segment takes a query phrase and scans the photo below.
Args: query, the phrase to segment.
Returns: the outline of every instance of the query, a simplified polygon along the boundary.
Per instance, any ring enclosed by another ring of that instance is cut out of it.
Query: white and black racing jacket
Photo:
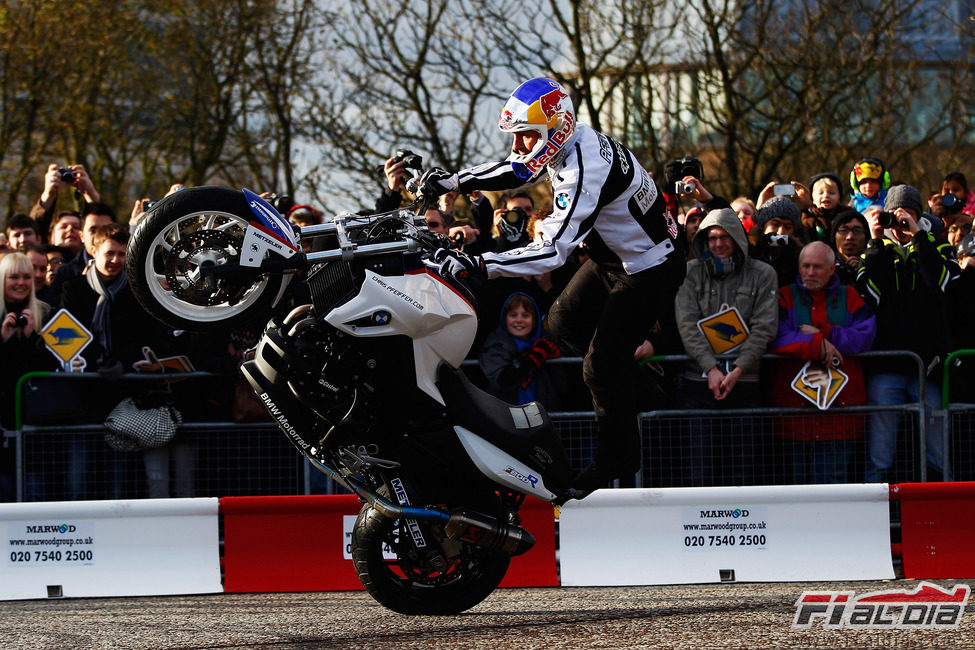
[[[553,186],[554,202],[552,215],[539,222],[541,237],[526,246],[499,253],[484,253],[483,258],[488,277],[534,275],[558,268],[581,242],[586,241],[590,258],[608,271],[634,274],[662,263],[668,255],[676,254],[677,226],[653,180],[631,152],[616,141],[584,124],[578,124],[575,136],[561,164],[549,165],[546,169]],[[484,163],[457,173],[460,192],[467,193],[476,190],[498,191],[514,189],[525,184],[514,172],[511,161]]]

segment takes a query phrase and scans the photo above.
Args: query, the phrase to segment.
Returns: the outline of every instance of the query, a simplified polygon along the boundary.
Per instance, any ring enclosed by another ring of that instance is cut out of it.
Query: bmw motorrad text
[[[48,565],[65,563],[90,565],[94,563],[94,542],[90,524],[82,525],[67,523],[44,523],[26,524],[22,521],[8,524],[8,545],[7,566],[15,566]]]
[[[743,507],[732,507],[723,506],[711,508],[683,508],[683,549],[689,551],[716,550],[737,547],[764,549],[769,541],[767,527],[767,506]]]

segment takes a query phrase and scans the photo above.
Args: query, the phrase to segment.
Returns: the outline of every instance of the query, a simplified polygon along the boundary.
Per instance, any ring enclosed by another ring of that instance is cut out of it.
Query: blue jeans
[[[822,440],[818,441],[791,441],[791,447],[793,467],[792,483],[797,485],[804,484],[841,484],[850,482],[850,466],[856,446],[856,440]]]
[[[879,411],[870,414],[868,428],[868,448],[865,477],[865,482],[884,482],[886,471],[892,466],[896,451],[898,429],[901,413],[894,411]],[[867,377],[868,404],[880,406],[899,405],[919,401],[919,382],[917,376],[888,373],[880,373]],[[937,383],[929,379],[925,384],[925,394],[926,458],[928,467],[942,472],[944,467],[944,453],[942,416],[935,416],[934,412],[941,408],[941,390]]]

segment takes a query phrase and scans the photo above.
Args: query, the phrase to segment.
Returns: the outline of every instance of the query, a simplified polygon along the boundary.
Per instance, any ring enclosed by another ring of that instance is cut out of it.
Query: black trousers
[[[649,337],[654,324],[658,322],[664,327],[674,327],[674,306],[676,294],[686,272],[686,261],[673,253],[664,263],[633,275],[608,271],[589,259],[578,270],[550,310],[548,324],[563,350],[584,358],[583,378],[592,395],[593,407],[597,416],[599,444],[597,463],[639,458],[640,443],[636,417],[639,410],[639,369],[633,355],[637,347]]]

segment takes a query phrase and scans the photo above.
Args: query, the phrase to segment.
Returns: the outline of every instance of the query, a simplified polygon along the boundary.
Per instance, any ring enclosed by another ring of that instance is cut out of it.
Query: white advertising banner
[[[869,580],[894,578],[889,535],[888,484],[826,485],[599,490],[581,501],[570,501],[560,509],[560,563],[563,586],[609,586],[727,582]]]
[[[0,540],[4,553],[0,566],[0,599],[65,597],[161,595],[222,592],[219,557],[218,498],[194,498],[0,504]]]

